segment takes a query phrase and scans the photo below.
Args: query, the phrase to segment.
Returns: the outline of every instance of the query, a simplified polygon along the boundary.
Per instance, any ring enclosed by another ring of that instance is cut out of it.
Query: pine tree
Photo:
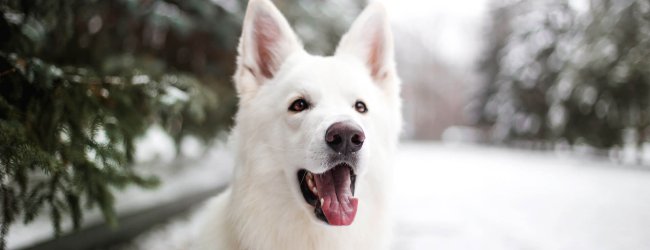
[[[600,148],[608,148],[625,144],[631,144],[639,146],[650,139],[648,135],[650,127],[650,63],[646,60],[650,54],[650,3],[646,1],[621,1],[600,0],[591,2],[591,8],[578,19],[576,34],[570,42],[578,46],[568,46],[567,50],[573,51],[565,69],[557,84],[570,83],[573,90],[570,96],[564,100],[556,100],[564,109],[566,120],[559,135],[566,138],[571,142],[580,142]],[[631,137],[628,132],[632,132]]]
[[[617,1],[601,0],[589,1],[590,5],[583,9],[578,9],[565,0],[541,1],[520,1],[496,7],[492,18],[491,31],[507,30],[500,40],[492,38],[482,65],[485,74],[486,84],[481,94],[482,108],[479,112],[480,122],[491,126],[493,139],[500,142],[527,140],[589,145],[601,149],[606,149],[626,143],[626,130],[635,131],[631,142],[637,144],[647,141],[649,121],[650,73],[647,61],[642,59],[650,53],[650,31],[650,4],[646,1]]]
[[[49,213],[57,235],[61,232],[61,221],[69,215],[75,228],[79,228],[85,208],[99,207],[108,223],[115,223],[114,191],[129,185],[152,187],[157,184],[157,178],[138,175],[129,165],[134,155],[134,139],[153,123],[163,124],[176,139],[188,134],[198,134],[202,138],[210,138],[229,123],[234,105],[233,98],[217,97],[233,95],[228,83],[230,68],[225,63],[234,61],[235,39],[223,39],[237,33],[239,17],[205,1],[181,1],[177,3],[162,1],[139,2],[129,1],[70,1],[3,1],[0,6],[3,15],[0,21],[0,152],[0,189],[2,250],[9,225],[19,219],[28,224],[40,213]],[[209,23],[225,23],[222,28]],[[209,81],[215,85],[202,84]]]
[[[185,0],[155,0],[149,1],[127,0],[106,1],[94,0],[2,0],[0,4],[0,152],[0,193],[1,249],[5,248],[5,238],[9,225],[16,222],[28,223],[41,213],[49,214],[57,235],[61,233],[61,221],[69,216],[75,228],[80,227],[85,209],[99,207],[108,223],[115,222],[114,191],[129,185],[153,188],[157,183],[156,177],[139,175],[130,165],[134,157],[134,140],[152,124],[161,124],[178,143],[186,135],[192,134],[208,142],[230,125],[237,100],[230,81],[234,66],[237,44],[246,3],[235,1]],[[332,0],[328,2],[312,1],[312,5],[296,0],[284,0],[275,2],[286,15],[312,52],[328,53],[334,49],[335,43],[361,9],[363,1]]]

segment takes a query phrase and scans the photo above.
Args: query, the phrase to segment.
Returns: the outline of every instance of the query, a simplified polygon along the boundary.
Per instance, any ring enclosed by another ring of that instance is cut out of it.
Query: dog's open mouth
[[[337,165],[333,168],[321,174],[315,174],[303,169],[298,172],[298,179],[301,191],[304,198],[307,203],[314,207],[315,216],[325,222],[331,225],[350,225],[353,221],[357,212],[358,200],[354,195],[356,176],[351,168],[348,164],[342,163]]]

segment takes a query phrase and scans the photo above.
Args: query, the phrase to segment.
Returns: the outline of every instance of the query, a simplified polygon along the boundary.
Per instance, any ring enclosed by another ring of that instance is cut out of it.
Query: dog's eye
[[[355,104],[355,109],[360,113],[366,113],[368,110],[365,103],[361,101],[357,101]]]
[[[309,108],[310,104],[305,100],[303,99],[297,99],[299,100],[295,100],[289,107],[289,110],[292,111],[296,112],[300,112],[304,110]]]

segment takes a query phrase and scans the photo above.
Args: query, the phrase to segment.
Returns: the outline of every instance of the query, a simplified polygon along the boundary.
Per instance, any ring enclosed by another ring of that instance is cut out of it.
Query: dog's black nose
[[[349,121],[343,122],[337,122],[331,125],[326,131],[325,140],[329,147],[333,149],[335,152],[340,153],[346,154],[358,151],[362,148],[363,143],[365,139],[365,135],[362,129],[358,125],[354,123]]]

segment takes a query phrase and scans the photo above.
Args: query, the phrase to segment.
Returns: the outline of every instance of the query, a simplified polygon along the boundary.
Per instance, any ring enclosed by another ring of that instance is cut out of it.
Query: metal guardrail
[[[118,217],[118,227],[113,228],[104,223],[99,223],[59,237],[41,242],[29,247],[23,248],[20,250],[90,250],[105,249],[123,244],[131,240],[152,228],[187,212],[193,207],[224,190],[225,186],[215,189],[203,191],[175,201],[123,215]]]

